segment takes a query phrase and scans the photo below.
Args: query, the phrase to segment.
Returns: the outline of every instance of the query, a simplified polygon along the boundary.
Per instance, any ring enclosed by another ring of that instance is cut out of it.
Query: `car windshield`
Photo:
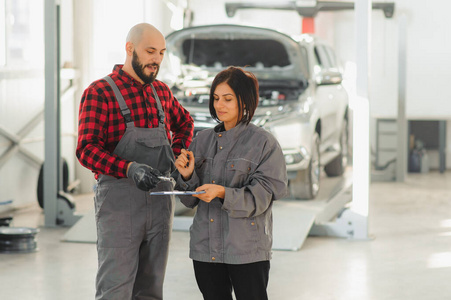
[[[266,68],[278,68],[290,65],[288,54],[283,44],[275,40],[263,39],[254,40],[246,39],[229,40],[223,39],[196,39],[192,38],[184,41],[182,45],[183,57],[182,64],[195,65],[205,68],[211,68],[220,69],[230,65],[251,67],[259,69]]]

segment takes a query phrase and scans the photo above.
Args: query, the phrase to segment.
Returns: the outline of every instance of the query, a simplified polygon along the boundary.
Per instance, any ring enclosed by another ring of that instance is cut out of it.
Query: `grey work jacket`
[[[195,156],[195,170],[190,180],[184,182],[179,175],[178,183],[182,189],[193,190],[202,184],[211,183],[225,186],[225,199],[214,198],[209,204],[191,196],[181,196],[181,202],[186,206],[191,208],[198,207],[190,231],[190,258],[197,261],[233,264],[243,264],[271,259],[272,235],[272,201],[284,197],[287,192],[287,176],[285,160],[280,146],[275,138],[267,131],[252,124],[247,125],[241,124],[227,131],[221,131],[224,124],[220,124],[214,128],[201,131],[190,146]]]

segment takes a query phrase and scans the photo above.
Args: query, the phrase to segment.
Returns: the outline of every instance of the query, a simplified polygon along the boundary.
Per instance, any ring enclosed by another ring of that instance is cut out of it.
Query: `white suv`
[[[320,185],[320,172],[322,165],[327,176],[338,176],[343,174],[347,162],[348,150],[348,95],[341,84],[342,76],[333,50],[312,35],[304,35],[294,38],[274,30],[236,25],[210,25],[182,29],[167,36],[167,55],[161,73],[162,80],[170,84],[175,96],[191,114],[195,121],[195,132],[212,127],[217,123],[210,118],[208,106],[210,85],[215,75],[220,71],[231,65],[244,67],[258,77],[260,88],[260,102],[252,122],[267,129],[275,135],[284,151],[287,167],[291,197],[299,199],[314,199],[318,193]]]

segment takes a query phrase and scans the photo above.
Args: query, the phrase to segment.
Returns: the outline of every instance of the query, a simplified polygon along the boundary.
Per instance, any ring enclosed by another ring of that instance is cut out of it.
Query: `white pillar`
[[[356,54],[356,98],[353,102],[353,199],[351,207],[351,211],[357,216],[358,224],[355,224],[354,235],[354,239],[368,239],[368,233],[369,192],[370,157],[369,144],[369,85],[371,26],[372,0],[358,0],[355,2]]]
[[[93,69],[93,49],[94,45],[93,40],[93,1],[89,0],[73,0],[74,19],[74,32],[73,36],[74,54],[74,67],[76,70],[77,76],[76,81],[77,90],[74,98],[75,114],[74,118],[77,122],[75,128],[78,128],[78,110],[81,96],[85,88],[91,83],[94,70]],[[81,165],[76,160],[75,165],[75,178],[80,179],[80,187],[79,191],[82,193],[92,193],[95,182],[94,176],[92,172]]]

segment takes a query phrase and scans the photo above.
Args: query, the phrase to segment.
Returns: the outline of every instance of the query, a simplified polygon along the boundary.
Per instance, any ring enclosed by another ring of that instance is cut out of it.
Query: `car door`
[[[341,84],[333,84],[322,81],[324,74],[333,68],[333,65],[330,59],[325,46],[318,44],[314,46],[314,59],[313,74],[315,81],[317,84],[315,97],[318,104],[319,112],[321,119],[321,137],[322,151],[329,147],[333,144],[339,128],[337,128],[338,115],[341,111],[340,107],[342,102],[340,99],[342,92]]]

